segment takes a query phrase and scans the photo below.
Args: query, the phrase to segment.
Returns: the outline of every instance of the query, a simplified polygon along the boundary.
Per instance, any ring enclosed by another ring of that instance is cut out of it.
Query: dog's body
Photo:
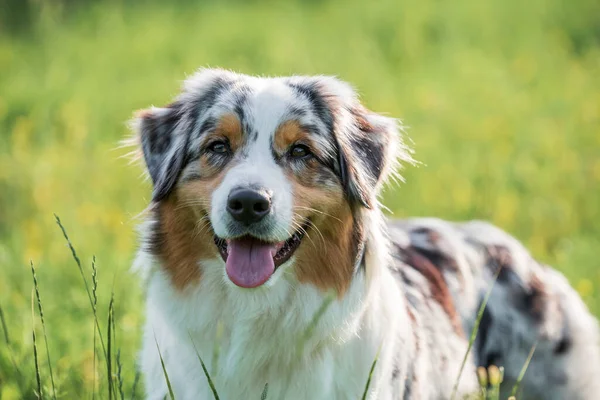
[[[350,87],[332,78],[255,78],[219,70],[205,70],[189,79],[173,105],[141,113],[136,121],[144,156],[155,187],[149,220],[142,226],[142,245],[136,263],[147,276],[147,318],[141,362],[148,399],[163,399],[168,393],[159,350],[177,399],[208,399],[213,396],[199,358],[204,361],[221,399],[258,399],[268,383],[268,399],[357,399],[362,396],[373,361],[378,357],[368,395],[373,399],[449,399],[456,382],[479,306],[497,276],[477,337],[459,382],[457,398],[477,391],[475,366],[504,365],[506,388],[513,384],[533,345],[538,345],[522,386],[526,398],[563,399],[592,399],[600,388],[593,375],[599,362],[596,321],[561,274],[534,261],[516,240],[485,222],[455,224],[429,218],[386,223],[375,197],[397,158],[410,162],[408,150],[400,144],[396,122],[363,109]]]

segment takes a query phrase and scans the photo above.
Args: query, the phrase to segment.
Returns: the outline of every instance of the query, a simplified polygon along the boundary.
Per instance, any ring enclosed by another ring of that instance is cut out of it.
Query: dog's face
[[[399,137],[396,121],[370,112],[360,105],[352,88],[334,78],[324,77],[259,78],[218,70],[203,70],[186,81],[182,92],[173,103],[164,108],[154,108],[138,113],[137,126],[145,161],[154,185],[153,195],[155,224],[150,246],[176,286],[182,288],[202,277],[202,260],[223,259],[221,266],[230,281],[241,288],[255,288],[276,281],[275,271],[288,268],[299,282],[312,284],[323,290],[332,288],[343,294],[354,274],[364,237],[361,221],[364,210],[377,206],[376,196],[394,161]]]

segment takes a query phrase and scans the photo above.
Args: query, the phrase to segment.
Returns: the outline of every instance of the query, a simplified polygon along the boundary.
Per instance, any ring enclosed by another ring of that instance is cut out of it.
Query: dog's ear
[[[237,78],[236,73],[220,69],[202,69],[190,76],[183,84],[182,91],[173,103],[162,108],[152,108],[138,112],[132,122],[132,126],[137,136],[136,140],[141,148],[146,165],[154,186],[153,193],[153,201],[159,201],[168,196],[173,189],[186,163],[192,135],[202,134],[196,128],[207,116],[211,107],[215,104],[219,95],[231,86]]]
[[[148,171],[153,183],[153,201],[159,201],[165,198],[172,190],[184,165],[186,154],[187,142],[189,135],[182,123],[182,114],[181,107],[177,102],[163,108],[153,108],[141,111],[137,113],[134,125],[138,135],[138,139]]]
[[[403,143],[401,135],[402,127],[398,120],[380,115],[370,111],[360,104],[354,90],[347,84],[334,78],[321,77],[318,85],[332,112],[333,120],[333,133],[337,145],[339,173],[341,180],[351,204],[372,208],[376,201],[382,185],[390,175],[395,174],[402,161],[412,163],[411,150]]]
[[[368,110],[359,104],[348,106],[345,111],[348,115],[345,124],[338,124],[336,135],[338,146],[338,160],[340,167],[342,182],[348,194],[350,201],[368,208],[372,208],[383,184],[391,174],[396,173],[400,161],[411,161],[410,152],[401,141],[401,126],[397,120],[379,115]]]

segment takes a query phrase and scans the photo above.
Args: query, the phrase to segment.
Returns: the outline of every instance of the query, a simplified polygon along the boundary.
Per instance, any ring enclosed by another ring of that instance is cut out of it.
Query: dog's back
[[[536,261],[519,241],[491,224],[479,221],[453,223],[432,218],[419,218],[389,223],[396,262],[393,267],[397,270],[408,294],[414,282],[410,278],[411,274],[424,277],[436,302],[440,304],[457,330],[468,337],[473,330],[479,309],[489,291],[490,295],[482,316],[472,351],[476,365],[486,367],[495,365],[504,367],[503,399],[509,395],[531,351],[533,355],[521,384],[521,398],[546,399],[594,399],[600,388],[593,365],[600,365],[597,323],[563,275],[551,268]],[[407,296],[413,308],[418,305]],[[418,288],[420,294],[428,289]]]

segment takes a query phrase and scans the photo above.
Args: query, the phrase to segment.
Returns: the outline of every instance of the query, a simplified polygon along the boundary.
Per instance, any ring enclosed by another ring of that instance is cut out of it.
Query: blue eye
[[[299,159],[304,158],[311,155],[312,154],[308,146],[301,144],[297,144],[293,146],[290,148],[289,153],[292,158]]]

